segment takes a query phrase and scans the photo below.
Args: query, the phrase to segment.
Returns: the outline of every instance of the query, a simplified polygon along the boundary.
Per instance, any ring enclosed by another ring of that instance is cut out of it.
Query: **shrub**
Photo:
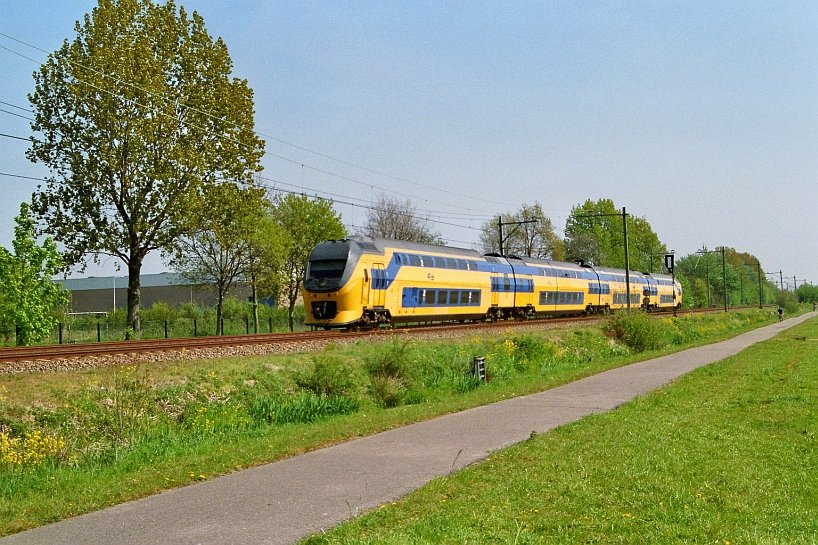
[[[313,364],[311,368],[295,377],[295,381],[300,387],[319,395],[330,396],[345,396],[355,398],[359,397],[365,387],[366,377],[360,367],[349,362],[340,356],[332,354],[321,354],[312,358]]]
[[[179,307],[178,314],[179,317],[184,318],[191,320],[196,319],[200,319],[203,313],[201,308],[197,304],[190,302],[188,302],[183,304]]]
[[[164,322],[165,320],[170,321],[174,320],[177,316],[177,311],[168,304],[160,301],[155,303],[148,308],[144,309],[140,312],[140,318],[145,322]]]
[[[396,340],[366,359],[364,367],[371,378],[370,383],[370,394],[378,404],[387,407],[394,407],[417,397],[409,395],[412,387],[418,385],[420,374],[417,368],[409,358],[408,341],[401,343]]]
[[[611,317],[606,325],[606,332],[612,337],[637,352],[660,349],[670,344],[670,332],[666,325],[659,320],[655,319],[641,312],[620,312]]]
[[[226,297],[224,300],[222,309],[224,321],[235,320],[245,320],[243,319],[251,314],[251,306],[248,302],[232,297]]]

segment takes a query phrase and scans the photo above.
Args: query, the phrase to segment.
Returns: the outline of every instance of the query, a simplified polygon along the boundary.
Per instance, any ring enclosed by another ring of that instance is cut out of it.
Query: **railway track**
[[[432,325],[422,324],[404,327],[349,332],[345,331],[319,331],[292,333],[278,333],[201,337],[135,340],[111,342],[0,348],[0,373],[3,365],[17,362],[59,360],[82,358],[142,354],[172,351],[188,351],[258,345],[287,346],[329,342],[335,340],[349,341],[361,338],[393,335],[397,332],[414,335],[430,334],[444,334],[448,332],[473,331],[524,326],[549,326],[562,327],[566,324],[587,323],[603,319],[599,316],[548,318],[514,321],[481,322],[464,324],[454,324],[448,323]],[[685,310],[684,313],[720,311],[718,309]],[[669,315],[673,312],[656,312],[655,316]]]

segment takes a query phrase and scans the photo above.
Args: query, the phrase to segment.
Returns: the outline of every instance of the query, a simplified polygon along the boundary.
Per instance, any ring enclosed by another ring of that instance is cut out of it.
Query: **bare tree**
[[[402,201],[380,194],[375,205],[368,211],[366,225],[359,230],[360,234],[376,238],[386,238],[405,241],[432,244],[442,244],[443,242],[439,233],[435,232],[432,228],[429,221],[419,217],[416,209],[409,199]]]
[[[563,259],[563,247],[562,242],[556,234],[552,223],[538,202],[531,205],[525,204],[516,212],[512,214],[505,214],[501,216],[503,222],[510,224],[503,233],[503,250],[505,254],[550,259]],[[482,250],[487,253],[495,253],[500,251],[499,229],[496,219],[484,223],[480,237]]]

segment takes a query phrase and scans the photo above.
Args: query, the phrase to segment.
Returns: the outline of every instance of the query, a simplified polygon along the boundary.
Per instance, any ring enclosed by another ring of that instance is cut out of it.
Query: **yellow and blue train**
[[[576,315],[607,312],[630,305],[648,310],[669,309],[682,305],[681,285],[668,275],[630,271],[630,293],[626,289],[626,270],[539,259],[484,255],[472,250],[356,236],[348,239],[322,242],[311,251],[305,273],[303,293],[307,325],[326,328],[347,328],[411,322],[489,320],[530,317],[537,315]]]

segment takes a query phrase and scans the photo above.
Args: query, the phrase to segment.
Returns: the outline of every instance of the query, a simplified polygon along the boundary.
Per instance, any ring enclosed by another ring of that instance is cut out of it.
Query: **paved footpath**
[[[610,410],[635,397],[657,388],[694,369],[725,358],[817,314],[810,313],[740,335],[726,341],[615,369],[537,394],[512,399],[415,424],[167,492],[0,539],[0,545],[25,544],[189,545],[244,544],[287,544],[407,494],[437,476],[441,476],[487,457],[491,452],[524,440],[533,432],[541,433],[591,414]]]

